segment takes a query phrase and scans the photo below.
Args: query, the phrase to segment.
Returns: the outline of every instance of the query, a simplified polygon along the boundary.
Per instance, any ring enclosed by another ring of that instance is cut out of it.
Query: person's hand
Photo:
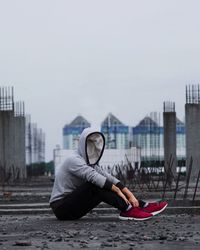
[[[130,204],[134,207],[139,207],[139,203],[137,199],[136,199],[134,195],[131,195],[128,200],[129,200]]]
[[[134,207],[139,207],[139,203],[137,199],[135,197],[133,193],[126,187],[125,186],[122,190],[122,192],[127,198],[130,204]]]
[[[130,202],[126,197],[121,191],[120,188],[118,192],[117,191],[118,196],[120,196],[126,203],[128,206],[130,203]]]
[[[129,201],[126,197],[121,191],[118,187],[113,184],[111,190],[116,193],[117,193],[117,195],[121,197],[126,203],[128,205],[131,203]]]

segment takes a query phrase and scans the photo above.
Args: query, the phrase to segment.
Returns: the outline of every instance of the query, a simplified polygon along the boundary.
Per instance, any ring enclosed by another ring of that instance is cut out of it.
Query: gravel
[[[184,215],[160,215],[145,222],[125,221],[120,221],[115,215],[105,216],[97,216],[93,217],[89,215],[77,221],[58,221],[53,215],[32,215],[28,216],[18,215],[9,216],[0,216],[0,249],[13,250],[55,249],[59,250],[80,249],[115,249],[119,250],[124,249],[156,249],[171,250],[179,249],[183,250],[200,249],[200,216]]]

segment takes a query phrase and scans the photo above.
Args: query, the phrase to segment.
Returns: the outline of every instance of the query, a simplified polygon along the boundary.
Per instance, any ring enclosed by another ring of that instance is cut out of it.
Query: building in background
[[[36,123],[31,123],[30,115],[25,117],[25,105],[23,101],[14,102],[14,87],[0,87],[0,181],[4,186],[6,182],[7,183],[13,183],[17,181],[25,179],[33,174],[36,167],[38,170],[38,165],[45,162],[45,135],[42,129],[38,129]]]
[[[140,147],[141,149],[141,161],[163,161],[164,159],[164,133],[163,126],[160,125],[160,115],[156,112],[152,113],[148,116],[141,120],[137,126],[132,128],[132,136],[133,146]],[[177,140],[177,160],[181,160],[185,159],[185,124],[182,122],[177,118],[176,130]]]
[[[180,120],[177,117],[176,124],[176,134],[177,150],[177,159],[178,161],[183,160],[187,159],[186,158],[186,142],[185,135],[186,137],[185,130],[185,123]]]
[[[9,182],[14,182],[17,180],[22,180],[27,177],[25,157],[25,113],[24,102],[14,102],[14,87],[0,87],[0,184],[4,185]]]
[[[116,167],[117,166],[121,166],[123,170],[123,166],[130,167],[130,165],[133,169],[136,167],[140,167],[141,159],[141,154],[140,149],[135,147],[132,147],[128,149],[105,149],[101,159],[100,160],[99,164],[103,169],[107,169],[108,171]],[[68,157],[73,154],[73,150],[61,149],[61,148],[57,146],[57,147],[54,151],[54,168],[55,166],[54,172],[56,173],[60,166],[65,160]]]
[[[44,163],[45,161],[45,135],[44,131],[40,128],[38,128],[37,124],[32,122],[31,121],[31,116],[27,114],[26,119],[26,161],[26,165],[29,166],[36,164]]]
[[[78,144],[79,137],[82,132],[85,128],[90,127],[91,125],[85,118],[80,115],[79,115],[69,124],[65,125],[63,129],[63,149],[69,149],[73,150],[77,148]]]
[[[102,162],[103,166],[108,165],[116,164],[114,157],[117,162],[126,162],[127,158],[134,158],[133,162],[134,162],[133,166],[138,164],[151,161],[154,162],[164,162],[164,128],[160,125],[161,123],[160,113],[153,112],[141,120],[137,126],[133,127],[129,127],[124,124],[117,118],[111,113],[109,113],[102,123],[100,131],[104,134],[105,138],[105,149],[110,149],[104,154],[106,154],[105,158],[102,158]],[[68,151],[73,150],[77,148],[80,135],[84,129],[92,125],[83,117],[79,115],[69,124],[65,125],[63,129],[63,149]],[[177,118],[176,130],[177,142],[177,161],[185,160],[185,124]],[[134,157],[128,155],[133,155],[134,153]],[[129,148],[131,153],[128,152]],[[59,154],[62,152],[59,150]],[[136,154],[140,156],[135,156]],[[56,157],[59,159],[61,157]],[[139,161],[137,158],[139,157]]]
[[[116,118],[113,114],[109,113],[107,117],[105,119],[101,124],[101,132],[104,134],[106,142],[106,149],[127,149],[129,146],[129,127],[123,124],[120,120]]]
[[[161,155],[163,155],[163,145],[161,148],[161,146],[163,142],[163,129],[159,124],[159,120],[155,113],[154,113],[149,116],[147,116],[139,122],[139,123],[135,128],[134,126],[132,130],[133,136],[133,145],[137,147],[141,148],[141,160],[144,161],[155,161],[160,160]]]

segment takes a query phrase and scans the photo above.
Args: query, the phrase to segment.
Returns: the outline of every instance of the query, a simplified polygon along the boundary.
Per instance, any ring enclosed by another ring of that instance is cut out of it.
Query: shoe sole
[[[119,216],[119,219],[122,220],[126,221],[129,220],[142,221],[147,220],[153,217],[154,216],[151,216],[147,218],[141,218],[127,217]]]
[[[150,213],[154,216],[160,213],[165,210],[168,205],[167,203],[161,210]]]

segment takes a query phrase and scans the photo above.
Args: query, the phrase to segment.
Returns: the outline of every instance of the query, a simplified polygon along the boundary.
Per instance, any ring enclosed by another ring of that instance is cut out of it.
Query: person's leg
[[[122,211],[126,210],[128,206],[127,205],[124,200],[115,193],[111,191],[102,189],[94,185],[89,183],[85,183],[79,187],[70,194],[65,197],[62,201],[62,203],[58,208],[54,210],[54,212],[57,218],[63,220],[71,220],[80,218],[85,215],[95,207],[102,201],[111,205],[117,208]]]
[[[97,192],[99,197],[100,197],[102,201],[114,207],[119,209],[121,211],[125,211],[128,207],[124,200],[115,193],[114,192],[103,189],[98,188],[96,187],[97,188],[96,192]],[[147,203],[146,202],[142,200],[138,200],[139,202],[139,207],[141,208],[145,207]],[[95,189],[95,186],[94,187]]]
[[[72,220],[80,218],[86,214],[92,209],[98,205],[101,201],[97,195],[96,197],[88,182],[79,187],[71,193],[67,195],[66,196],[66,197],[62,199],[62,203],[59,207],[54,210],[54,212],[57,218],[61,220]]]
[[[128,207],[128,206],[124,200],[114,192],[110,190],[101,189],[97,187],[94,186],[95,191],[98,196],[101,200],[102,201],[120,210],[121,211],[125,211]]]

